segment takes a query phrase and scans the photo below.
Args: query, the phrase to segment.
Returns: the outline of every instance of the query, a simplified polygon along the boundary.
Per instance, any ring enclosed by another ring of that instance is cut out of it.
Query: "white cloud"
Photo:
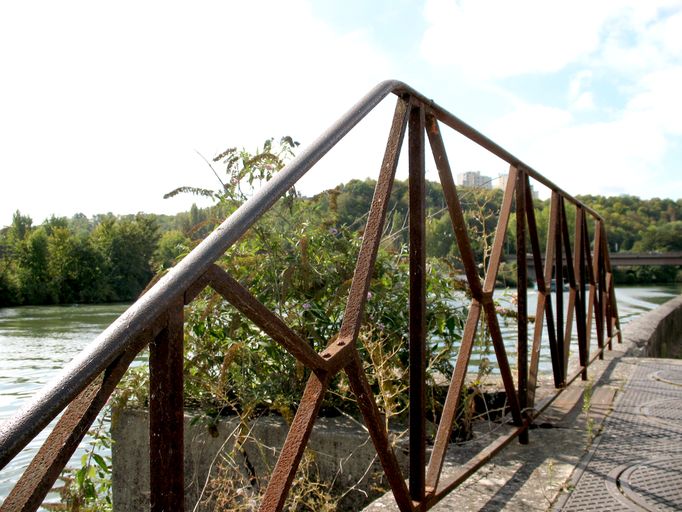
[[[571,107],[576,110],[582,111],[591,110],[595,107],[594,102],[593,94],[590,92],[583,92],[573,101]]]
[[[659,46],[666,55],[673,59],[679,60],[682,53],[682,37],[679,35],[682,34],[682,11],[679,11],[666,18],[650,29],[650,33],[652,38]],[[677,3],[679,8],[681,3]]]
[[[565,110],[536,104],[517,102],[516,108],[505,115],[498,117],[488,128],[493,139],[502,141],[503,145],[516,146],[520,141],[535,140],[556,133],[564,129],[571,124],[573,118],[569,112]]]
[[[581,111],[594,109],[594,101],[593,94],[591,91],[592,83],[592,71],[588,69],[584,69],[573,76],[569,84],[569,101],[572,109]]]
[[[653,72],[643,77],[638,84],[641,90],[631,98],[628,104],[628,109],[639,113],[646,118],[651,129],[656,129],[668,134],[678,136],[682,135],[682,102],[679,97],[682,90],[682,65],[662,70]]]
[[[482,79],[559,71],[569,63],[591,54],[598,47],[600,31],[604,22],[609,16],[609,2],[576,1],[572,2],[550,2],[539,0],[526,0],[514,2],[499,0],[485,2],[473,0],[427,0],[424,16],[429,24],[422,43],[422,53],[428,61],[435,65],[456,67],[465,75]]]
[[[664,45],[677,55],[674,49],[680,45],[680,26],[679,13],[670,17],[659,27],[651,41],[643,43],[635,41],[649,31],[661,13],[680,8],[682,4],[677,0],[664,0],[645,2],[634,0],[617,0],[558,2],[538,0],[521,0],[514,2],[499,0],[427,0],[424,13],[428,26],[420,48],[425,59],[435,66],[455,67],[465,76],[481,80],[517,76],[558,72],[573,63],[585,62],[601,53],[601,63],[613,68],[634,70],[646,68],[659,57],[659,45]]]
[[[574,100],[582,94],[585,89],[589,87],[591,82],[592,76],[592,71],[588,69],[583,69],[577,73],[573,76],[569,85],[569,92],[570,98]]]
[[[651,129],[652,123],[649,111],[626,110],[615,120],[585,123],[577,121],[567,111],[520,103],[513,112],[501,118],[491,125],[490,130],[494,137],[508,147],[536,170],[570,193],[597,193],[612,194],[627,193],[647,196],[660,194],[660,190],[655,190],[653,182],[669,144],[661,130]]]
[[[422,41],[422,53],[435,69],[456,71],[461,78],[488,90],[492,83],[504,89],[504,78],[517,77],[515,83],[518,90],[531,81],[536,91],[547,78],[555,85],[565,79],[565,97],[549,94],[540,99],[516,97],[507,104],[510,109],[482,128],[497,141],[568,191],[680,196],[679,180],[671,180],[674,170],[664,168],[682,133],[682,102],[678,100],[682,85],[682,2],[665,0],[648,2],[632,0],[581,1],[565,3],[524,0],[517,2],[458,0],[428,0],[424,11],[428,26]],[[614,87],[620,97],[609,97]]]

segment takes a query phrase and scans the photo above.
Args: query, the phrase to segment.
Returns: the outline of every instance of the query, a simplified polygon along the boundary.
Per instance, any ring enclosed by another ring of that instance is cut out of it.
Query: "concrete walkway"
[[[434,507],[433,511],[565,511],[682,510],[682,360],[634,357],[628,356],[648,354],[653,339],[660,346],[660,339],[679,339],[681,329],[677,328],[682,318],[682,297],[624,328],[626,336],[623,345],[614,344],[614,351],[606,352],[604,361],[596,361],[589,369],[590,381],[575,381],[536,422],[537,428],[530,431],[530,444],[525,446],[514,442]],[[444,469],[444,478],[491,440],[485,432],[480,432],[475,444],[451,446]],[[373,511],[398,510],[390,492],[364,510]]]
[[[633,366],[624,362],[622,347],[614,346],[614,350],[606,354],[604,361],[596,361],[590,368],[590,377],[601,376],[598,381],[576,382],[557,399],[536,421],[537,428],[531,429],[529,445],[522,445],[514,441],[459,487],[430,510],[439,511],[544,511],[551,510],[559,495],[566,487],[575,469],[599,433],[602,423],[610,411],[618,389],[623,388],[628,379]],[[485,432],[478,432],[473,443],[462,445],[452,445],[448,452],[442,478],[446,478],[501,431],[499,426],[489,435]],[[398,510],[390,492],[366,508],[370,512]]]
[[[632,374],[615,404],[614,410],[605,422],[603,432],[596,439],[591,450],[578,467],[568,487],[573,491],[559,498],[556,510],[569,511],[602,511],[635,510],[682,511],[682,360],[624,359],[620,364],[633,366]]]
[[[530,444],[525,446],[513,443],[431,510],[438,511],[563,511],[682,510],[682,361],[624,357],[623,351],[617,349],[595,365],[604,367],[601,377],[594,385],[576,382],[538,420],[539,427],[530,431]],[[451,446],[444,472],[445,477],[477,451],[488,439],[485,433],[480,433],[478,441],[471,446]],[[364,510],[373,511],[397,510],[392,494],[387,494]]]

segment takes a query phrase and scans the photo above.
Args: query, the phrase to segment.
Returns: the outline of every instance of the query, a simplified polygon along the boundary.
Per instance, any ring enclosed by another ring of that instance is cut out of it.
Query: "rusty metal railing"
[[[137,353],[150,344],[150,455],[154,460],[151,471],[151,510],[183,510],[183,307],[209,285],[312,371],[259,509],[263,511],[281,511],[332,376],[345,371],[400,511],[429,509],[517,436],[527,443],[529,424],[554,397],[536,405],[535,398],[544,317],[548,333],[554,380],[558,393],[579,376],[587,378],[587,367],[621,336],[603,218],[452,114],[401,82],[387,81],[379,84],[222,224],[108,328],[29,403],[0,427],[0,468],[4,467],[49,423],[65,410],[54,429],[0,509],[4,511],[37,509]],[[390,93],[397,95],[397,103],[340,330],[322,353],[318,353],[214,262],[329,150]],[[365,303],[402,144],[407,130],[409,153],[409,240],[410,244],[409,347],[409,446],[410,470],[407,482],[399,467],[356,348]],[[430,457],[426,462],[425,337],[425,155],[427,138],[435,159],[472,298],[459,352]],[[446,480],[440,479],[443,463],[481,314],[487,322],[515,429],[492,443]],[[440,130],[441,125],[448,126],[508,163],[510,170],[487,271],[481,280]],[[516,211],[518,344],[515,383],[496,314],[493,294],[510,217]],[[530,187],[530,178],[551,189],[551,212],[543,264]],[[529,347],[527,299],[527,247],[532,255],[538,289],[536,319]],[[569,346],[574,323],[578,341],[578,372],[569,376]],[[577,213],[572,248],[565,203],[573,204]],[[562,285],[566,279],[570,286],[565,319]],[[596,332],[596,354],[590,354],[593,324]],[[553,278],[558,283],[553,305],[550,284]],[[594,222],[593,239],[589,239],[588,218]]]

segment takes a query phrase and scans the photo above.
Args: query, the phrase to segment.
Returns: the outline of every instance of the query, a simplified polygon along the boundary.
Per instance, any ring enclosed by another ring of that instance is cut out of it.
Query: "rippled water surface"
[[[44,384],[58,374],[59,370],[90,342],[119,315],[126,309],[126,305],[107,305],[26,307],[0,309],[0,422],[10,416]],[[682,285],[671,286],[619,287],[617,293],[620,316],[623,324],[641,312],[651,309],[682,293]],[[0,473],[0,501],[5,497],[48,434],[44,432],[35,440]],[[515,324],[502,321],[504,338],[508,341],[509,360],[513,363],[515,356]],[[528,306],[529,314],[534,314],[537,294],[529,289]],[[541,371],[550,371],[549,352],[544,350],[541,363]],[[500,291],[495,294],[503,305],[512,301],[511,294]],[[482,356],[474,354],[471,361],[475,371]],[[494,365],[494,354],[487,354],[489,358]],[[532,335],[532,325],[528,333]]]
[[[682,283],[673,285],[649,286],[619,286],[616,291],[620,321],[622,326],[641,313],[652,309],[664,303],[682,293]],[[500,324],[510,365],[515,367],[516,355],[517,324],[514,319],[500,317]],[[538,371],[551,373],[552,369],[547,330],[543,321],[543,339]],[[484,354],[473,351],[468,372],[476,372],[483,356],[490,361],[493,374],[499,373],[497,369],[495,355],[493,351]],[[495,297],[498,303],[504,307],[515,310],[515,291],[498,289],[495,293]],[[537,292],[529,288],[527,293],[528,311],[529,316],[535,316],[537,303]],[[578,350],[575,324],[572,329],[571,354],[577,354]],[[565,322],[569,299],[569,292],[565,291],[563,301]],[[591,342],[593,348],[596,344],[596,328],[593,323]],[[528,328],[529,347],[532,339],[534,326],[530,324]],[[556,294],[552,292],[552,305],[556,308]]]
[[[54,306],[31,306],[16,308],[0,308],[0,421],[6,419],[22,405],[43,385],[58,374],[62,367],[67,363],[127,308],[126,304],[102,305]],[[48,434],[49,427],[5,468],[0,473],[0,500],[5,497]]]

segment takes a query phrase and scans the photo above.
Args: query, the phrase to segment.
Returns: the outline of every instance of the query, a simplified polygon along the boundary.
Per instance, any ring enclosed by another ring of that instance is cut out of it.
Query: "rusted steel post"
[[[448,209],[473,300],[470,306],[455,366],[443,408],[426,474],[426,490],[429,495],[437,489],[443,464],[462,391],[477,329],[482,309],[481,305],[483,291],[473,250],[469,239],[467,227],[438,124],[434,116],[426,115],[428,137],[438,171]]]
[[[476,259],[469,238],[467,225],[457,191],[437,120],[429,114],[426,118],[427,124],[427,132],[435,163],[437,167],[444,197],[447,205],[457,243],[472,297],[478,301],[482,301],[483,293],[483,287],[478,273]]]
[[[583,293],[585,328],[585,346],[587,359],[589,362],[591,355],[591,337],[592,319],[591,321],[593,303],[592,292],[592,288],[594,281],[592,273],[591,260],[590,243],[587,220],[587,212],[584,211],[582,219],[583,227],[583,244],[582,267],[584,288]]]
[[[563,213],[564,211],[563,200],[560,196],[558,202],[557,229],[555,240],[555,281],[556,303],[556,326],[558,367],[554,370],[558,371],[559,381],[561,386],[565,386],[566,381],[565,362],[565,353],[564,344],[571,342],[564,339],[563,280],[563,257],[562,234],[563,223],[565,220]]]
[[[604,343],[603,308],[603,275],[601,241],[601,221],[597,220],[595,223],[593,256],[592,263],[593,272],[595,283],[595,289],[594,312],[598,347],[601,361],[604,359],[603,351]]]
[[[609,294],[611,317],[610,322],[614,328],[618,329],[617,330],[618,343],[622,343],[622,335],[615,292],[615,285],[612,270],[606,232],[606,227],[602,224],[603,234],[603,238],[605,246],[604,264],[607,273],[611,276],[610,283],[608,290]]]
[[[480,302],[474,299],[470,305],[455,366],[443,408],[430,459],[426,478],[426,482],[429,492],[435,491],[438,485],[444,460],[450,441],[450,436],[453,428],[458,406],[464,386],[467,370],[482,309]]]
[[[517,271],[517,380],[519,405],[523,418],[527,417],[526,410],[528,403],[528,330],[527,299],[527,269],[526,246],[526,196],[525,192],[526,178],[524,173],[521,169],[517,175],[516,190],[516,249]],[[528,431],[526,428],[519,436],[519,442],[526,445],[529,441]]]
[[[377,406],[376,401],[364,372],[361,359],[355,351],[350,363],[345,369],[352,390],[356,397],[357,402],[374,445],[397,504],[400,512],[409,512],[414,510],[410,495],[391,444],[386,428],[385,421]]]
[[[612,344],[613,338],[614,322],[614,318],[612,310],[612,296],[611,291],[613,288],[612,278],[612,274],[607,272],[605,281],[606,283],[605,315],[606,325],[606,329],[608,341],[608,349],[612,350],[613,346]]]
[[[409,316],[409,422],[410,428],[409,435],[410,465],[409,484],[410,496],[413,501],[423,502],[425,495],[425,461],[426,441],[425,423],[426,405],[425,381],[426,353],[425,347],[426,329],[426,266],[425,251],[426,247],[425,232],[425,153],[424,148],[425,120],[423,107],[413,107],[410,113],[409,122],[409,250],[410,257]]]
[[[543,315],[547,316],[547,324],[550,335],[553,327],[553,320],[551,316],[551,295],[548,297],[547,282],[543,265],[532,195],[528,177],[526,174],[525,179],[526,213],[529,239],[533,258],[538,291],[536,309],[528,382],[528,398],[527,407],[531,409],[534,407],[543,331]],[[546,257],[551,266],[551,254],[547,253]],[[547,247],[553,247],[552,243]]]
[[[566,309],[564,343],[564,367],[563,371],[565,376],[568,376],[568,368],[572,335],[572,331],[576,302],[577,288],[574,270],[572,249],[565,206],[565,202],[563,202],[561,212],[563,217],[562,224],[562,232],[564,247],[564,256],[565,260],[567,282],[569,283],[569,290],[568,305]],[[565,381],[565,386],[569,385],[569,381]]]
[[[504,194],[497,225],[493,245],[483,286],[484,294],[482,303],[485,313],[485,317],[493,344],[502,381],[507,394],[507,398],[513,419],[516,425],[522,425],[522,419],[518,398],[501,332],[493,299],[496,280],[502,258],[502,254],[505,242],[515,191],[518,169],[510,165],[507,184]]]
[[[603,317],[606,324],[606,332],[608,349],[612,351],[613,325],[612,320],[613,316],[612,311],[612,275],[610,271],[608,252],[608,244],[606,238],[605,227],[603,223],[600,225],[601,231],[601,263],[603,275],[603,290],[602,303]]]
[[[396,107],[378,180],[376,185],[350,290],[343,321],[338,339],[329,346],[322,355],[336,353],[330,360],[333,369],[337,369],[336,362],[344,350],[350,357],[344,368],[347,374],[351,388],[357,399],[358,404],[399,508],[403,512],[412,511],[412,504],[409,493],[386,431],[384,422],[364,373],[355,345],[360,328],[370,282],[385,220],[387,208],[410,110],[410,104],[405,100],[399,97]],[[337,351],[338,344],[343,342],[345,347]]]
[[[150,431],[150,496],[151,512],[184,511],[183,387],[183,304],[179,301],[168,309],[168,321],[165,327],[150,344],[149,364],[150,368],[150,397],[149,401]]]
[[[410,112],[410,103],[400,97],[396,104],[393,120],[388,137],[380,171],[366,223],[361,247],[359,252],[340,331],[339,338],[350,340],[351,344],[355,343],[359,332],[367,296],[385,221],[387,209]]]
[[[554,312],[555,308],[552,307],[552,294],[551,285],[555,268],[556,241],[559,219],[559,195],[553,191],[550,201],[550,217],[548,223],[546,246],[544,274],[545,291],[546,309],[545,309],[549,342],[550,354],[552,363],[554,383],[555,388],[560,388],[562,384],[561,374],[559,370],[560,364],[559,350]]]
[[[282,510],[293,480],[311,433],[328,384],[328,375],[319,376],[312,372],[309,378],[302,398],[277,462],[272,474],[259,508],[259,512],[277,512]]]
[[[573,265],[575,276],[576,289],[575,306],[576,329],[578,338],[579,360],[580,367],[583,367],[582,380],[587,380],[588,376],[587,367],[589,364],[589,359],[586,344],[587,340],[586,333],[585,306],[585,267],[584,236],[583,230],[584,224],[584,210],[578,205],[576,209],[575,241]]]

